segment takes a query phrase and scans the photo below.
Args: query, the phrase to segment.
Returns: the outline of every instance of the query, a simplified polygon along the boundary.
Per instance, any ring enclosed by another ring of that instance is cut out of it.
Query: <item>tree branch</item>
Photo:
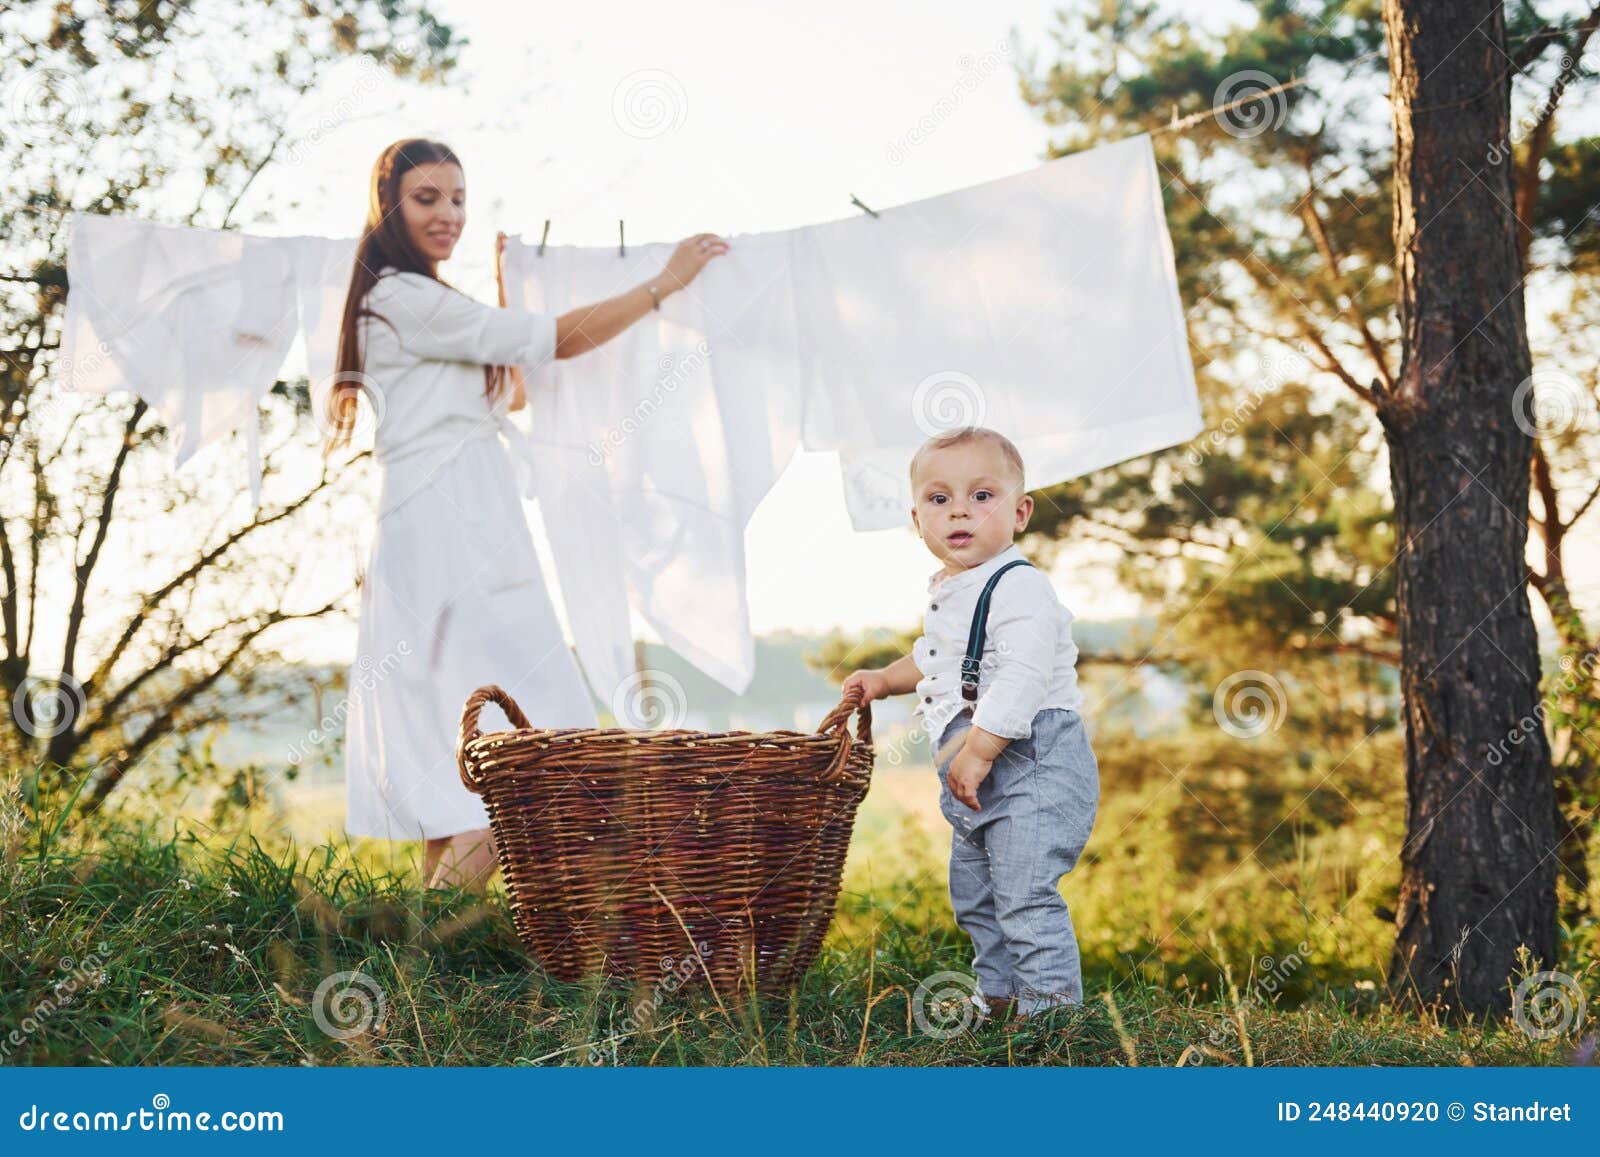
[[[1547,95],[1540,115],[1528,137],[1527,150],[1517,177],[1515,199],[1515,213],[1517,220],[1517,249],[1522,267],[1526,269],[1540,184],[1540,166],[1553,135],[1555,115],[1567,86],[1576,74],[1588,42],[1600,25],[1600,4],[1597,4],[1580,26],[1560,72]]]
[[[1301,211],[1315,243],[1337,286],[1343,290],[1348,304],[1343,310],[1357,329],[1385,387],[1392,390],[1394,379],[1383,350],[1372,331],[1368,321],[1357,306],[1355,289],[1350,285],[1341,265],[1340,256],[1334,248],[1315,202],[1317,188],[1311,161],[1308,157],[1306,164],[1308,191],[1301,204]]]
[[[331,483],[331,478],[325,468],[317,484],[294,501],[265,516],[258,516],[232,532],[213,548],[203,552],[187,567],[145,597],[138,611],[131,617],[118,638],[89,678],[82,682],[86,695],[108,678],[115,665],[156,607],[173,592],[191,581],[249,535],[258,530],[295,514]]]
[[[132,742],[122,749],[89,791],[82,808],[82,815],[91,815],[98,811],[107,797],[152,744],[171,732],[179,713],[223,677],[238,659],[263,632],[280,622],[318,617],[338,608],[336,599],[316,610],[291,614],[274,612],[265,617],[257,626],[244,634],[236,645],[208,675],[183,688]]]
[[[66,635],[61,671],[64,676],[74,672],[77,641],[85,612],[88,584],[108,532],[122,473],[134,444],[134,434],[149,405],[140,397],[125,423],[122,441],[102,496],[99,516],[93,541],[88,553],[75,567],[75,586]]]

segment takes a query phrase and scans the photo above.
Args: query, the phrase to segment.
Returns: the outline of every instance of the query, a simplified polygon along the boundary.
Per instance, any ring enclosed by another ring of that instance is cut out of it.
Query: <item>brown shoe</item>
[[[985,1014],[985,1020],[1002,1020],[1010,1018],[1014,1011],[1016,1002],[1014,998],[982,997],[986,1009]]]

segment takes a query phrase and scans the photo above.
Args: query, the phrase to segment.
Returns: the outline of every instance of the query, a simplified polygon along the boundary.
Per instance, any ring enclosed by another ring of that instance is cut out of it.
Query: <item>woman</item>
[[[502,276],[499,309],[477,302],[439,280],[436,267],[451,256],[466,219],[462,165],[447,146],[411,138],[387,147],[373,170],[369,207],[343,315],[338,361],[324,413],[331,424],[324,455],[349,442],[363,393],[371,403],[375,458],[382,471],[379,519],[362,587],[357,660],[350,672],[346,740],[348,834],[425,841],[423,874],[428,887],[480,887],[495,870],[495,851],[483,802],[460,782],[453,749],[464,699],[482,684],[498,683],[514,696],[537,726],[594,728],[599,722],[554,615],[519,499],[511,457],[496,433],[505,413],[527,404],[521,367],[585,353],[619,334],[693,279],[728,243],[713,234],[695,235],[679,245],[660,274],[618,296],[554,317],[508,308]]]

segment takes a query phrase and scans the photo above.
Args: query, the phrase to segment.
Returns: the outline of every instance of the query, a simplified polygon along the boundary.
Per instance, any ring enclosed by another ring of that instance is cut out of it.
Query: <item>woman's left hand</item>
[[[502,231],[497,233],[496,237],[495,260],[495,271],[498,290],[498,304],[503,308],[507,306],[508,302],[503,270],[503,255],[508,239],[507,234]]]

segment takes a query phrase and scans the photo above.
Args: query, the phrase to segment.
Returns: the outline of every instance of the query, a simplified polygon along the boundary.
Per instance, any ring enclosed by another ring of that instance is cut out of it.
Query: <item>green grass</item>
[[[414,863],[391,847],[213,833],[124,815],[86,834],[12,822],[0,867],[1,1063],[27,1065],[507,1065],[511,1064],[828,1065],[1088,1064],[1093,1065],[1555,1065],[1571,1063],[1577,1039],[1534,1040],[1507,1019],[1451,1024],[1401,1012],[1386,1001],[1380,975],[1388,936],[1372,905],[1392,880],[1388,800],[1362,755],[1346,755],[1349,796],[1316,764],[1284,773],[1270,790],[1219,758],[1204,777],[1177,771],[1182,753],[1142,745],[1142,774],[1107,791],[1090,853],[1065,883],[1084,950],[1087,1002],[1050,1023],[943,1036],[921,1030],[912,999],[924,977],[969,970],[970,947],[950,918],[941,854],[945,833],[927,819],[927,779],[912,772],[881,773],[859,823],[836,921],[821,958],[794,993],[751,1001],[695,989],[653,994],[613,982],[553,984],[523,954],[497,884],[486,897],[421,891]],[[383,1015],[349,1037],[341,1027],[363,1019],[359,984],[319,1020],[313,997],[325,977],[359,971],[382,997]],[[1593,927],[1568,931],[1566,969],[1581,978],[1596,1009]],[[1310,803],[1299,826],[1280,799],[1301,799],[1317,779],[1328,798]],[[1101,760],[1127,755],[1109,741]]]

